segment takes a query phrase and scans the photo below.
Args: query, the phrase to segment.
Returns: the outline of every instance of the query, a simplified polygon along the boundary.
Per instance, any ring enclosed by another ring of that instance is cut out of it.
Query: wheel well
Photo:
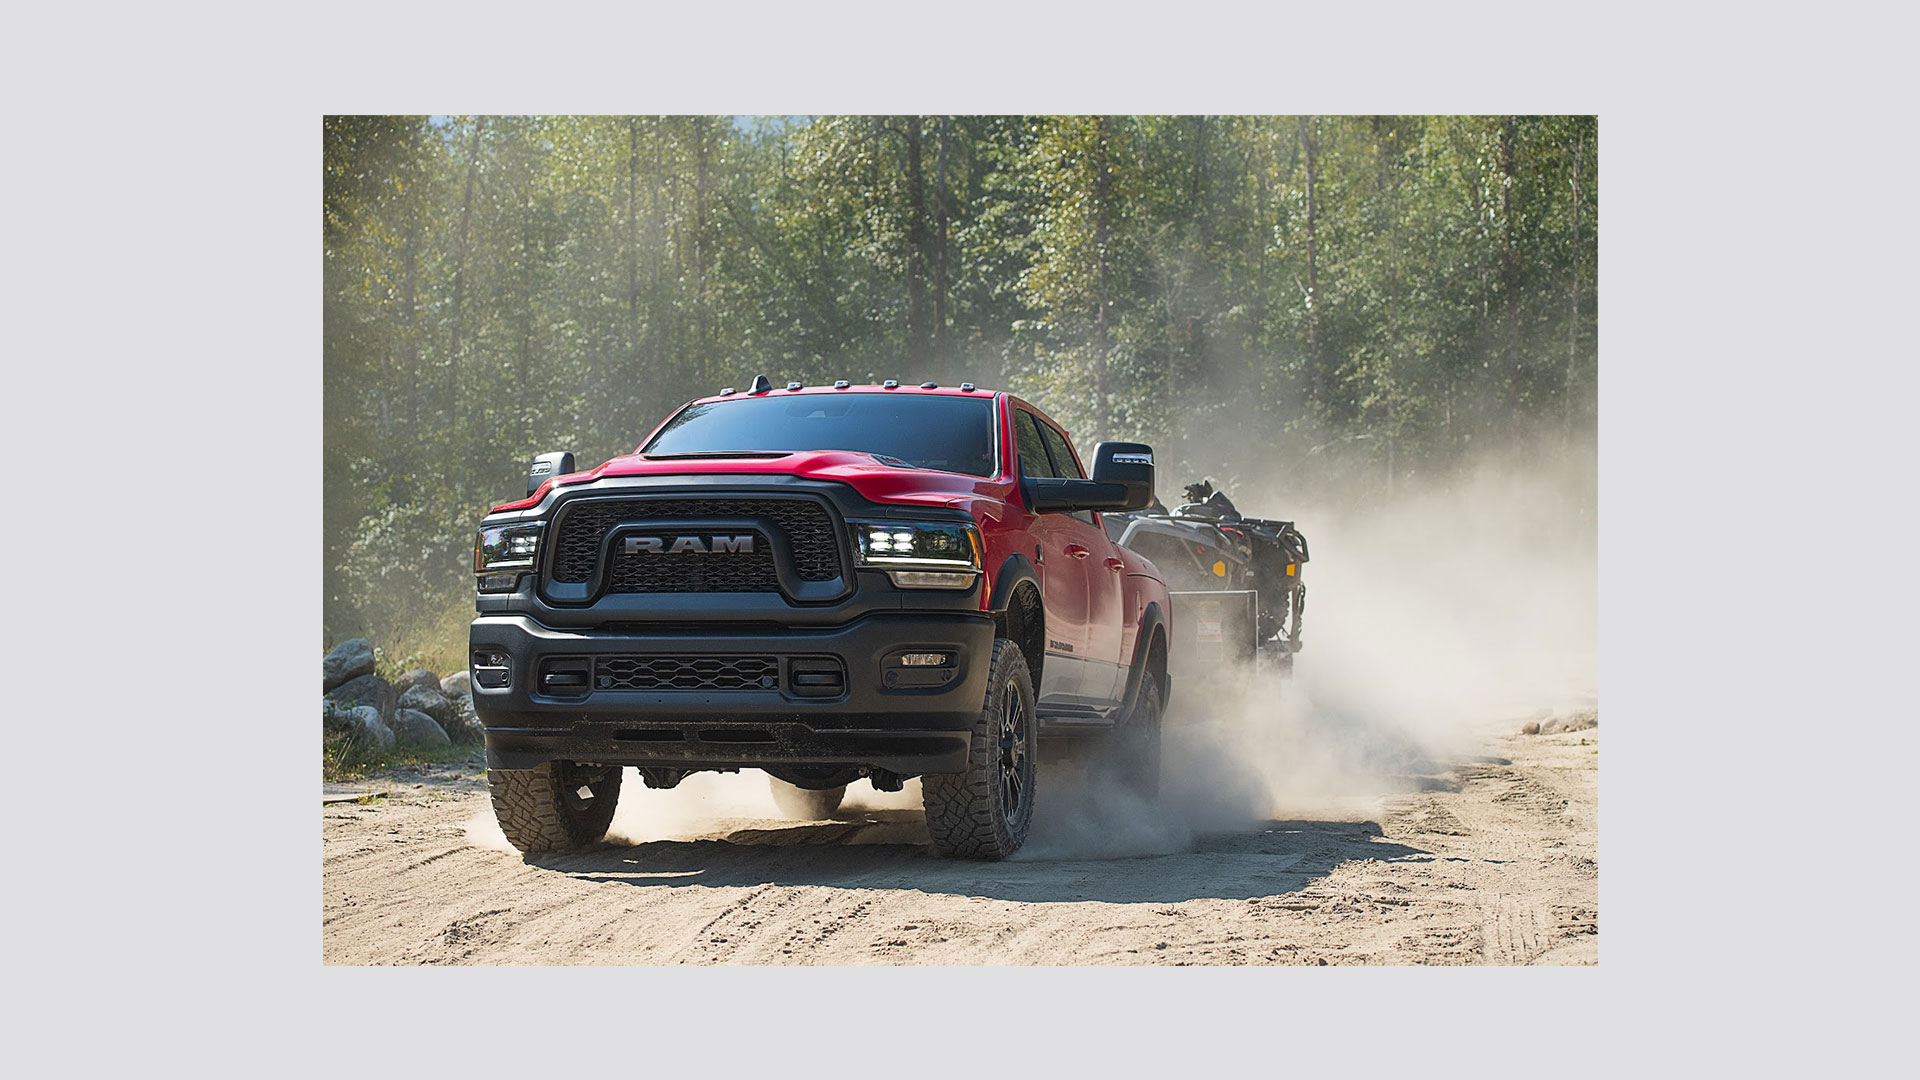
[[[1045,643],[1044,609],[1037,591],[1030,583],[1024,581],[1016,586],[1005,610],[996,614],[996,631],[998,636],[1015,641],[1027,663],[1036,693],[1041,685]]]

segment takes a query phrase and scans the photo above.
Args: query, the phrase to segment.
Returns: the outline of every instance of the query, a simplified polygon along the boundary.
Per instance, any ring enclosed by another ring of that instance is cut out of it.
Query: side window
[[[1026,411],[1018,411],[1015,418],[1016,445],[1020,459],[1020,471],[1023,476],[1038,478],[1050,478],[1056,475],[1051,466],[1045,444],[1034,416]]]
[[[1056,475],[1063,478],[1085,479],[1084,474],[1076,462],[1072,451],[1064,437],[1053,427],[1041,423],[1040,430],[1051,455]],[[1091,511],[1078,511],[1068,515],[1090,525],[1095,524]]]
[[[1075,459],[1072,451],[1065,439],[1058,431],[1049,426],[1042,425],[1041,431],[1053,459],[1057,475],[1068,478],[1085,478]]]

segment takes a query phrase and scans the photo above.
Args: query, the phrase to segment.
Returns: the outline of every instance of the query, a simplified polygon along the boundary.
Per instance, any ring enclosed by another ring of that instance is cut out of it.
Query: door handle
[[[1064,549],[1065,553],[1077,559],[1086,559],[1091,553],[1089,549],[1077,543],[1066,545]]]
[[[1105,564],[1108,569],[1115,572],[1119,572],[1124,569],[1124,565],[1123,561],[1117,558],[1110,557],[1105,560]]]

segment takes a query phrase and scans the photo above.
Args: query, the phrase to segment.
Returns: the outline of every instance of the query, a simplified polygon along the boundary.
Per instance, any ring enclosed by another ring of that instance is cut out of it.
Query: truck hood
[[[593,470],[563,475],[547,481],[528,498],[491,508],[495,512],[525,508],[538,504],[553,487],[572,487],[608,477],[651,476],[678,476],[781,475],[849,484],[870,501],[924,506],[965,506],[982,499],[996,504],[1005,498],[1012,484],[994,479],[896,464],[870,454],[838,450],[816,451],[633,455],[616,456]]]

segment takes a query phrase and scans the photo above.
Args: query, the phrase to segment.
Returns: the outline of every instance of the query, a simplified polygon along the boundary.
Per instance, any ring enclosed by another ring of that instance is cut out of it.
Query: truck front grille
[[[641,656],[600,656],[595,659],[594,688],[601,690],[661,691],[666,690],[769,690],[777,688],[779,680],[778,660],[770,656]]]
[[[750,553],[727,552],[695,555],[627,554],[615,553],[609,568],[607,593],[627,593],[687,592],[692,593],[731,592],[773,592],[779,589],[777,572],[771,552],[762,537]]]
[[[823,506],[813,500],[790,498],[723,497],[719,498],[591,498],[570,502],[561,509],[554,539],[552,581],[574,585],[591,581],[608,533],[621,524],[654,520],[691,521],[728,518],[761,518],[780,531],[792,555],[796,575],[804,582],[828,582],[841,577],[840,556],[831,517]],[[686,554],[665,556],[615,554],[608,569],[608,591],[618,593],[681,592],[770,592],[779,590],[778,574],[767,543],[759,542],[751,553]]]

